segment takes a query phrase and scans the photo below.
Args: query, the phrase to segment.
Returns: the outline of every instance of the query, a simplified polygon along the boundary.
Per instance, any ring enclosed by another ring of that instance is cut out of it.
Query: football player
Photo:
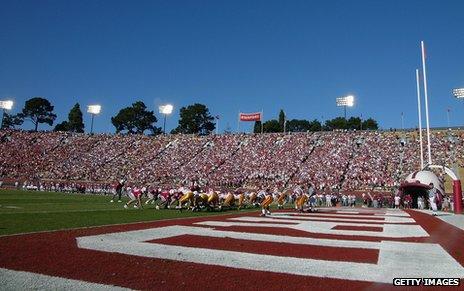
[[[111,198],[110,202],[113,203],[116,196],[117,194],[118,198],[118,202],[121,203],[122,201],[121,199],[122,191],[126,181],[124,180],[126,179],[122,179],[118,181],[115,188],[115,193],[113,195],[112,200]]]
[[[437,216],[437,202],[439,198],[438,197],[438,192],[434,185],[432,181],[429,185],[430,188],[428,192],[430,207],[431,207],[433,212],[432,214],[433,216]]]
[[[150,203],[154,204],[155,200],[158,199],[158,195],[161,194],[161,188],[157,189],[155,186],[151,185],[149,188],[147,195],[148,199],[145,202],[145,204],[149,204]]]
[[[127,202],[124,206],[125,210],[126,209],[128,208],[130,204],[135,203],[134,208],[142,208],[141,198],[142,194],[142,189],[137,187],[138,186],[134,186],[129,196],[130,197],[130,201]]]
[[[268,189],[258,192],[265,196],[261,203],[262,212],[260,216],[272,215],[269,209],[271,204],[274,201],[273,196],[269,189]],[[258,195],[259,197],[259,194]]]
[[[180,191],[183,195],[182,196],[179,200],[177,208],[181,210],[184,203],[189,203],[187,207],[188,209],[191,205],[193,208],[194,204],[194,193],[190,190],[186,188],[182,188],[182,190]]]
[[[222,207],[232,207],[230,206],[234,205],[235,200],[234,193],[233,195],[230,191],[225,195],[224,200],[222,204]]]

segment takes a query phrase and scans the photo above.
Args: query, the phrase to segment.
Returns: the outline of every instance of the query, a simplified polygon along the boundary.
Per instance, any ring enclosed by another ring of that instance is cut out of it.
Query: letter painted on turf
[[[464,268],[438,244],[388,241],[375,242],[321,239],[229,231],[216,230],[212,228],[174,225],[165,227],[81,237],[77,238],[77,243],[80,248],[155,258],[251,270],[340,279],[379,282],[391,284],[393,279],[400,277],[417,278],[422,276],[441,277],[452,275],[454,277],[464,277]],[[350,247],[354,249],[379,249],[379,258],[377,264],[317,259],[289,257],[233,251],[169,245],[149,241],[177,236],[188,235],[219,238],[275,242],[280,243],[283,248],[298,244],[339,247]],[[435,258],[441,257],[441,264],[437,266]],[[413,266],[421,265],[421,269],[413,268]]]

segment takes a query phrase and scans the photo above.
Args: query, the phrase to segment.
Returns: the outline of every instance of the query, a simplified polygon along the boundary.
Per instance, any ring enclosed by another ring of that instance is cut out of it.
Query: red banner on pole
[[[240,121],[261,121],[262,117],[262,113],[260,112],[256,112],[258,113],[240,113]]]

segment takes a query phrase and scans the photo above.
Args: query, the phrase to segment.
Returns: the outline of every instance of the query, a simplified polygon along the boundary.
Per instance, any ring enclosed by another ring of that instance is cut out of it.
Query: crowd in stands
[[[298,184],[312,183],[318,191],[327,193],[340,190],[388,189],[399,184],[400,178],[420,167],[418,132],[344,131],[304,133],[238,134],[199,136],[193,135],[161,135],[154,137],[139,135],[80,134],[57,132],[34,132],[2,130],[0,134],[0,180],[6,179],[30,183],[38,187],[76,184],[91,185],[95,192],[101,192],[114,182],[123,177],[132,183],[168,185],[195,179],[215,187],[291,187]],[[464,132],[455,130],[451,131],[432,131],[432,152],[435,164],[464,167]],[[424,153],[428,152],[424,143]]]

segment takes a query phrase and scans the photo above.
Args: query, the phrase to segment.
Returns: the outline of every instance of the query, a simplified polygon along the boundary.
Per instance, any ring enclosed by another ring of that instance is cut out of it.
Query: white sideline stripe
[[[83,281],[79,280],[69,279],[46,275],[22,271],[18,271],[0,268],[0,289],[3,290],[132,290],[129,289],[112,285],[107,285]]]
[[[297,220],[293,219],[282,219],[267,217],[239,217],[235,218],[231,218],[227,220],[229,220],[249,222],[276,222],[287,223],[291,225],[297,223],[299,224],[307,222],[312,222],[312,220],[302,221],[301,222]],[[357,221],[339,222],[333,222],[327,221],[329,223],[333,223],[336,225],[343,225],[367,227],[378,227],[383,228],[384,224],[378,225],[362,223],[352,223],[350,222],[355,222]],[[313,222],[320,223],[324,223],[325,221],[315,221]]]
[[[306,216],[285,215],[282,215],[278,213],[275,213],[268,217],[279,221],[283,218],[286,219],[304,220],[319,221],[331,221],[354,222],[365,222],[382,224],[397,223],[415,223],[415,220],[413,218],[403,217],[386,217],[382,220],[379,220],[378,217],[374,217],[374,219],[366,219],[346,218],[326,217],[310,216],[304,217]],[[233,220],[241,220],[242,217],[238,218],[233,218]]]
[[[320,216],[329,217],[342,218],[349,219],[364,218],[378,221],[382,221],[387,217],[376,216],[372,215],[368,215],[346,214],[342,214],[325,212],[307,213],[303,213],[281,212],[274,212],[273,211],[272,216],[280,216],[305,217],[322,217]]]
[[[275,223],[243,222],[217,221],[206,221],[195,223],[197,225],[215,226],[224,227],[238,226],[249,227],[283,228],[288,228],[314,233],[337,235],[362,236],[376,237],[395,238],[427,237],[430,235],[419,225],[408,225],[394,224],[378,225],[382,228],[382,232],[374,231],[364,231],[348,230],[332,229],[337,226],[365,226],[372,227],[372,224],[336,222],[306,221],[300,221],[297,225],[295,220],[287,221],[292,224]]]
[[[91,209],[75,210],[77,209],[71,210],[59,210],[61,211],[56,210],[46,211],[47,210],[41,211],[33,211],[35,210],[27,211],[19,211],[1,212],[0,210],[0,215],[9,214],[43,214],[64,213],[68,213],[72,212],[73,213],[84,212],[88,212],[109,211],[124,211],[133,210],[131,209],[124,209],[122,205],[121,208],[113,209]],[[133,209],[134,211],[138,209]]]
[[[325,212],[307,213],[298,213],[298,214],[290,212],[275,212],[271,215],[287,215],[297,217],[317,217],[326,216],[330,217],[349,218],[363,218],[381,221],[380,219],[385,219],[390,217],[392,218],[397,217],[395,218],[410,217],[409,215],[405,213],[407,215],[398,215],[382,214],[374,213],[373,215],[349,214],[341,214]]]
[[[376,246],[379,250],[379,259],[377,264],[288,257],[231,251],[168,245],[157,243],[149,243],[145,241],[191,234],[206,236],[225,237],[233,235],[244,240],[250,239],[250,233],[226,232],[196,227],[180,226],[171,226],[126,232],[106,234],[77,238],[77,245],[81,248],[163,259],[259,271],[263,271],[308,276],[335,278],[339,279],[391,283],[394,277],[455,277],[464,278],[464,268],[438,244],[401,242],[383,241],[379,243],[366,242],[366,246]],[[343,244],[355,244],[360,242],[337,240]],[[282,236],[275,236],[274,241],[282,240]],[[265,237],[257,234],[252,238]],[[271,234],[265,239],[270,239]]]
[[[326,207],[317,207],[318,211],[325,212],[340,213],[344,212],[356,214],[357,213],[373,214],[374,213],[383,213],[387,212],[387,209],[381,208],[352,208],[346,207],[342,208]]]
[[[388,209],[384,215],[387,216],[400,216],[409,217],[410,215],[402,210],[398,209]],[[377,214],[377,213],[373,215],[383,215],[381,214]]]
[[[326,213],[343,214],[343,213],[356,215],[355,214],[357,213],[363,215],[361,214],[366,214],[384,216],[407,216],[405,217],[411,216],[408,214],[400,209],[387,209],[379,208],[381,209],[369,208],[345,209],[341,210],[336,210],[332,208],[317,208],[318,212],[321,213]]]

